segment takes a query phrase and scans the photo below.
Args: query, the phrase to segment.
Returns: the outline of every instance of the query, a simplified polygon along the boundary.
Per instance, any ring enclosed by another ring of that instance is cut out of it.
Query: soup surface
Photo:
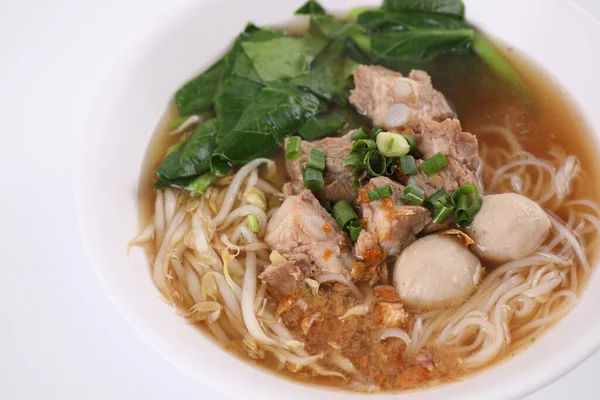
[[[375,278],[348,286],[340,282],[309,280],[303,290],[281,293],[255,278],[255,289],[245,281],[249,264],[257,269],[256,276],[274,261],[270,247],[263,244],[264,232],[257,233],[256,251],[249,250],[250,241],[236,238],[235,227],[245,223],[245,215],[233,221],[229,228],[211,227],[209,221],[193,221],[195,211],[204,207],[216,218],[237,169],[219,180],[200,196],[192,197],[183,189],[162,189],[158,201],[155,172],[170,147],[182,140],[180,135],[170,135],[172,123],[179,115],[175,107],[167,111],[149,146],[139,185],[140,220],[143,228],[155,223],[157,204],[167,204],[169,196],[176,210],[185,210],[180,239],[169,248],[172,265],[167,262],[169,285],[160,291],[181,313],[239,357],[292,379],[360,391],[384,391],[420,388],[459,379],[530,344],[575,305],[589,275],[588,267],[595,258],[598,188],[590,183],[600,179],[594,144],[581,119],[556,83],[512,49],[496,44],[527,87],[511,85],[479,58],[468,58],[451,53],[438,57],[426,72],[432,77],[433,87],[442,93],[455,112],[463,131],[472,133],[478,140],[482,169],[480,173],[484,194],[517,192],[539,203],[565,228],[561,231],[555,223],[539,254],[507,263],[482,260],[481,282],[469,301],[427,311],[412,307],[393,288],[395,256],[382,261]],[[276,174],[262,166],[254,180],[270,219],[283,200],[281,189],[289,180],[283,148],[271,154],[276,166]],[[236,303],[237,291],[251,290],[259,326],[271,337],[278,336],[286,343],[283,350],[273,352],[269,343],[254,335],[239,306],[228,306],[228,301]],[[226,269],[210,275],[211,256],[200,255],[194,224],[201,224],[205,236]],[[339,136],[361,125],[370,130],[372,121],[354,114],[335,135]],[[154,266],[159,258],[162,244],[155,240],[140,240]],[[244,184],[236,195],[234,209],[248,204]],[[546,254],[555,254],[560,260],[550,259]],[[256,177],[270,186],[256,184]],[[570,240],[580,247],[569,248]],[[553,191],[548,200],[543,194]]]

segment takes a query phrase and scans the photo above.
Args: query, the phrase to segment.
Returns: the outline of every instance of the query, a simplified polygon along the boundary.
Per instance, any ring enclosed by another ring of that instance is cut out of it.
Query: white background
[[[101,290],[81,246],[75,211],[74,188],[77,154],[82,138],[82,130],[92,103],[110,69],[137,36],[169,10],[191,0],[96,0],[14,1],[0,0],[0,126],[2,142],[0,149],[0,267],[0,399],[226,399],[202,387],[195,381],[161,358],[133,332]],[[597,399],[600,386],[596,371],[600,371],[600,354],[597,354],[568,375],[527,399]],[[600,3],[596,0],[576,0],[589,11],[600,19]]]

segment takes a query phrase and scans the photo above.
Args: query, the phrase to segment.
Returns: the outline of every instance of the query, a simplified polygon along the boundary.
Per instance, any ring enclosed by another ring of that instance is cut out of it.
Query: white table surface
[[[2,188],[0,199],[0,359],[0,399],[226,399],[207,389],[163,359],[145,344],[121,317],[100,288],[81,246],[75,213],[74,188],[75,157],[82,138],[82,129],[94,98],[111,67],[135,37],[171,8],[192,0],[38,0],[1,0],[0,5],[0,128],[1,132],[0,169]],[[569,374],[527,399],[598,399],[600,386],[596,371],[600,371],[600,354],[596,354]],[[596,0],[576,0],[599,19],[600,3]]]

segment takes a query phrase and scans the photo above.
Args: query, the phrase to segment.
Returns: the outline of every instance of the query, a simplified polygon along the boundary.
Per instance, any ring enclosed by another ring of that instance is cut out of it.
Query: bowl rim
[[[102,105],[110,102],[117,76],[126,73],[135,62],[136,56],[151,46],[154,40],[159,39],[164,29],[187,13],[207,9],[219,0],[206,0],[198,2],[192,2],[176,7],[170,12],[151,23],[137,34],[128,47],[128,51],[121,55],[111,68],[90,108],[83,132],[84,137],[78,154],[75,195],[76,211],[81,239],[89,263],[103,290],[118,312],[129,326],[156,352],[163,358],[173,364],[198,381],[223,395],[242,398],[244,391],[215,385],[206,377],[201,377],[170,355],[165,354],[155,342],[149,339],[130,311],[121,307],[111,288],[111,283],[102,272],[94,258],[95,253],[94,246],[87,232],[90,224],[85,210],[84,201],[89,194],[84,190],[89,164],[87,156],[93,150],[89,136]],[[503,398],[509,399],[523,397],[538,390],[571,371],[590,357],[600,348],[600,324],[595,330],[582,333],[587,339],[580,341],[574,346],[560,365],[556,364],[546,368],[547,373],[530,375],[527,383],[518,383],[504,390]],[[579,5],[570,0],[559,0],[565,7],[571,7],[572,12],[581,14],[581,18],[590,18],[600,29],[600,22]],[[327,387],[309,385],[321,391],[330,391]],[[383,393],[383,396],[397,396],[403,393]],[[600,257],[595,262],[595,270],[600,263]],[[296,385],[309,386],[304,384],[293,381]],[[263,373],[267,373],[261,368],[254,368]],[[237,362],[244,362],[233,355]],[[572,310],[562,319],[568,318]],[[347,393],[352,396],[358,393]],[[277,375],[277,379],[285,380]]]

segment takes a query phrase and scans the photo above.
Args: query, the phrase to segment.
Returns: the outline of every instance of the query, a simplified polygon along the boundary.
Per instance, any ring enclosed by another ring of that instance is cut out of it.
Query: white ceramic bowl
[[[146,261],[141,251],[134,251],[128,259],[125,246],[138,229],[136,193],[142,160],[151,135],[177,88],[220,56],[249,19],[261,25],[286,23],[303,0],[223,0],[199,2],[166,18],[140,40],[117,65],[94,107],[86,133],[87,139],[81,159],[78,200],[82,234],[93,266],[108,295],[137,332],[161,354],[206,384],[234,398],[262,400],[272,398],[326,400],[359,398],[358,394],[330,391],[285,380],[241,362],[190,326],[159,298],[150,278]],[[596,50],[600,26],[575,5],[560,0],[489,0],[485,1],[466,1],[468,19],[527,55],[556,79],[574,100],[595,134],[600,133],[600,116],[597,105],[597,96],[600,91],[600,54]],[[582,300],[573,312],[527,350],[466,380],[430,390],[410,394],[411,399],[505,399],[518,397],[535,390],[567,372],[592,354],[600,344],[600,314],[596,311],[600,300],[600,277],[595,274]],[[380,3],[366,0],[322,1],[329,10],[344,10],[355,6]],[[372,396],[406,398],[402,394]]]

